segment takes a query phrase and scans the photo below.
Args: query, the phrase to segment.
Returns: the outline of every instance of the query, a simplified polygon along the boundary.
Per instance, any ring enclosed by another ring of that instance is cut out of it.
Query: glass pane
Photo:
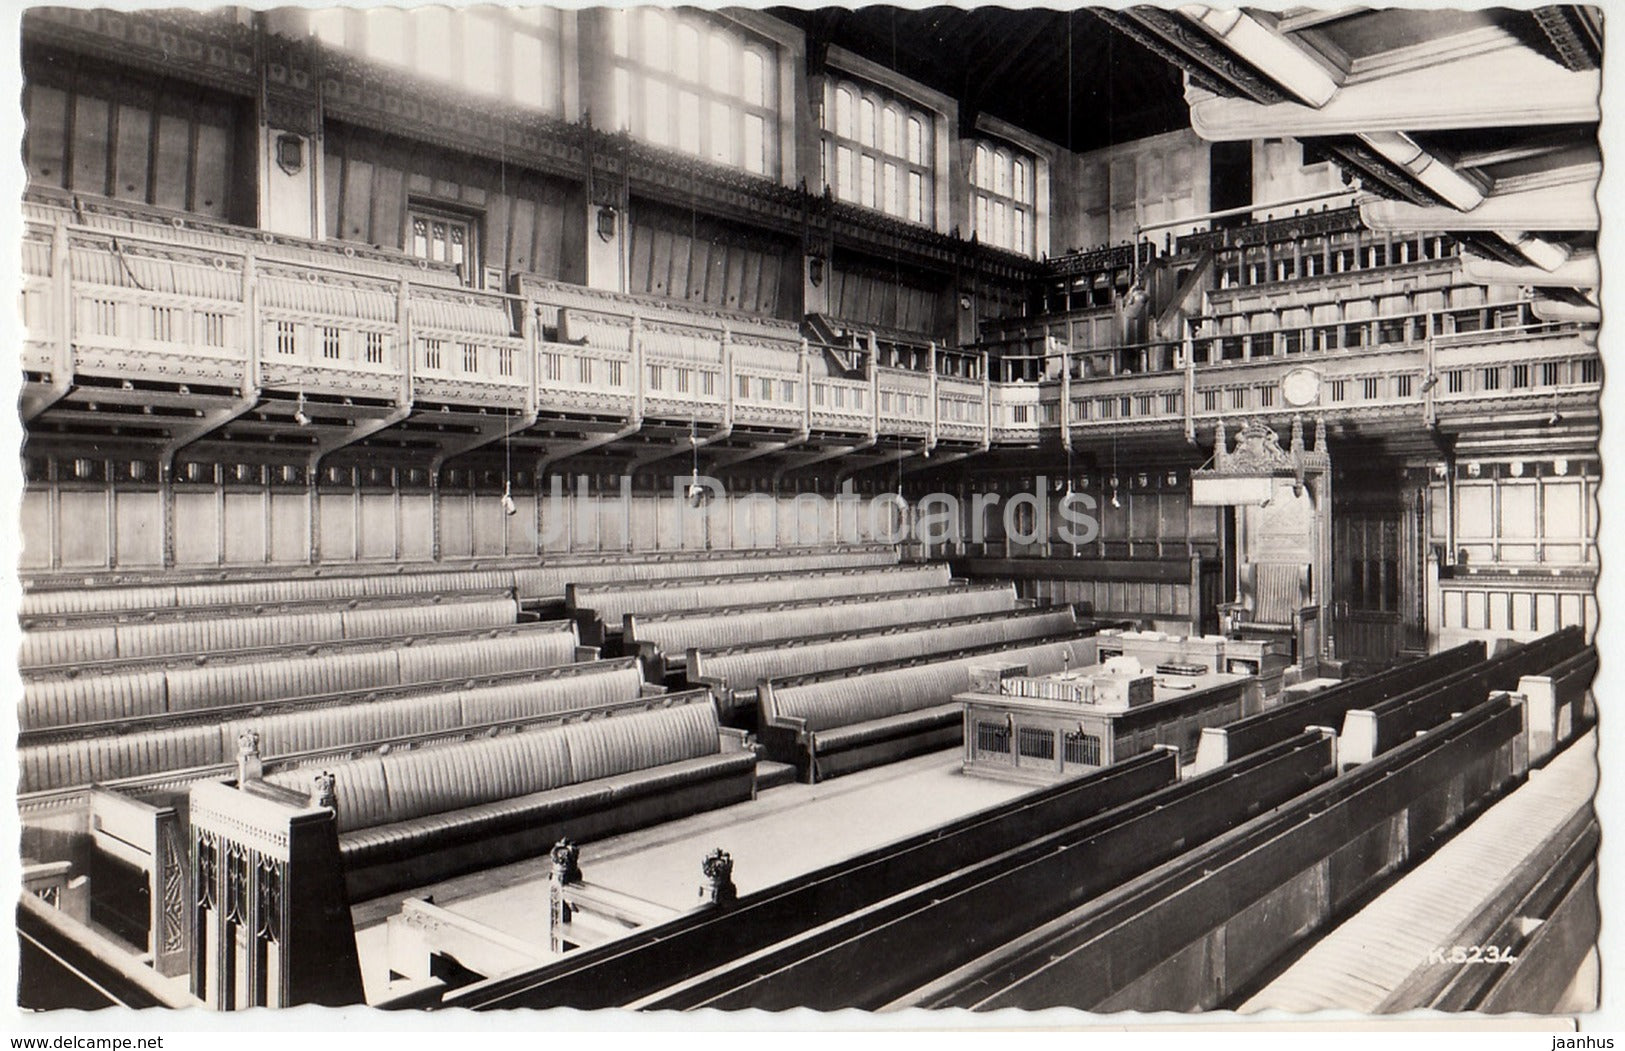
[[[908,123],[908,159],[911,163],[924,164],[924,123],[917,117],[911,117]]]
[[[654,8],[644,8],[642,12],[642,51],[643,61],[652,69],[661,70],[670,69],[671,45],[670,30],[666,16],[661,10]]]
[[[899,192],[898,170],[895,164],[887,163],[883,169],[882,208],[887,212],[898,215],[905,214]]]
[[[629,70],[623,68],[614,70],[614,81],[615,112],[613,116],[613,126],[618,130],[629,130],[631,126],[631,83]]]
[[[700,150],[699,129],[700,106],[698,96],[691,92],[683,92],[679,94],[678,111],[679,137],[678,145],[683,151],[698,154]]]
[[[408,63],[405,13],[399,9],[387,8],[373,8],[365,11],[365,53],[369,57],[382,62],[404,65]]]
[[[709,70],[709,81],[713,90],[721,92],[732,92],[731,66],[734,47],[727,34],[720,31],[712,32],[710,39]]]
[[[835,121],[835,131],[837,135],[846,138],[851,138],[852,112],[852,93],[844,87],[836,90]]]
[[[499,52],[502,44],[502,35],[496,22],[485,16],[465,15],[463,23],[463,83],[472,91],[494,95],[502,91],[499,82],[501,67]]]
[[[908,179],[908,200],[907,213],[909,218],[917,222],[923,221],[923,205],[922,201],[923,177],[919,172],[910,172]]]
[[[320,41],[336,48],[344,48],[346,41],[346,24],[347,10],[342,8],[313,9],[310,13],[310,26],[312,34]]]
[[[866,206],[873,207],[875,203],[876,187],[876,161],[873,156],[863,155],[861,165],[860,201]]]
[[[756,105],[766,105],[768,100],[766,82],[767,78],[765,57],[759,52],[754,50],[745,50],[743,57],[743,96],[749,102]]]
[[[1014,240],[1011,247],[1018,251],[1025,253],[1029,252],[1027,229],[1027,220],[1026,211],[1017,208],[1014,212]]]
[[[900,155],[899,134],[900,114],[894,107],[887,107],[883,113],[882,147],[885,152],[894,156]]]
[[[1010,192],[1011,164],[1009,156],[1000,150],[995,155],[995,191],[1002,195],[1008,196]]]
[[[413,218],[413,238],[410,252],[415,256],[421,258],[428,258],[428,228],[426,220],[422,218]]]
[[[692,81],[699,79],[700,43],[698,31],[692,26],[684,24],[678,27],[675,37],[675,61],[677,72],[686,79]]]
[[[1012,171],[1012,196],[1025,203],[1031,200],[1031,198],[1027,184],[1027,165],[1022,161],[1016,158],[1013,162]]]
[[[979,188],[991,189],[991,153],[986,146],[978,144],[975,150],[975,156],[973,176],[973,184]]]
[[[644,109],[641,121],[642,132],[650,141],[660,145],[668,144],[670,140],[667,110],[668,91],[663,83],[651,79],[644,82]]]
[[[434,79],[449,80],[456,76],[454,65],[455,56],[447,45],[453,38],[453,15],[449,9],[441,7],[424,7],[408,12],[413,21],[414,53],[414,65],[418,71]]]
[[[838,184],[836,188],[838,196],[849,201],[857,199],[857,187],[855,169],[855,157],[853,152],[849,147],[838,147],[837,156]]]
[[[513,38],[513,98],[522,105],[534,106],[549,112],[557,112],[559,105],[557,85],[556,63],[548,61],[547,42],[537,37],[516,34]]]
[[[712,161],[723,164],[730,164],[734,162],[733,138],[732,133],[733,116],[732,111],[725,103],[713,101],[710,106],[709,135],[710,149],[709,156]]]
[[[859,140],[866,146],[876,146],[876,129],[875,125],[876,111],[875,103],[868,99],[864,99],[861,104],[860,115]]]
[[[976,228],[980,240],[988,243],[992,240],[989,210],[989,199],[985,196],[979,194],[976,198]]]

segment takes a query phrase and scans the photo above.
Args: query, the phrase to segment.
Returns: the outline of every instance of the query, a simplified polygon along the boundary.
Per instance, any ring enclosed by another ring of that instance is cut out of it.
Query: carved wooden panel
[[[325,138],[328,236],[401,250],[407,246],[406,220],[409,205],[450,207],[474,217],[480,223],[481,266],[554,278],[566,276],[564,240],[567,183],[511,164],[493,163],[343,125],[331,125]]]

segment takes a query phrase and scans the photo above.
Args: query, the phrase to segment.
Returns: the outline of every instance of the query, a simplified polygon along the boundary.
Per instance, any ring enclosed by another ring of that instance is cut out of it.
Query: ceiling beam
[[[1266,104],[1216,95],[1192,102],[1191,127],[1207,141],[1238,141],[1280,136],[1307,137],[1390,131],[1411,132],[1468,128],[1541,126],[1596,123],[1600,118],[1600,74],[1595,71],[1572,72],[1562,69],[1527,48],[1513,47],[1399,74],[1379,80],[1345,86],[1320,108],[1289,102]]]
[[[1600,217],[1596,200],[1590,191],[1596,183],[1594,176],[1575,182],[1515,193],[1492,194],[1471,210],[1464,212],[1454,208],[1417,205],[1394,201],[1369,202],[1360,206],[1362,219],[1372,231],[1452,230],[1497,233],[1508,230],[1597,231]]]

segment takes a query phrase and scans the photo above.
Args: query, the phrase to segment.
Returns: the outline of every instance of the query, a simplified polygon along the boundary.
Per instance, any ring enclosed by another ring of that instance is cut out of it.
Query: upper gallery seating
[[[287,652],[241,651],[237,655],[211,655],[210,662],[124,668],[91,674],[59,673],[26,681],[19,720],[23,730],[330,693],[342,690],[369,690],[456,677],[469,677],[509,670],[550,667],[579,659],[575,624],[560,620],[471,633],[451,633],[418,640],[403,638],[367,642],[364,650],[317,656],[293,656]]]
[[[489,739],[362,758],[270,774],[267,782],[307,791],[316,768],[330,772],[335,778],[341,848],[351,900],[439,880],[462,871],[484,868],[543,852],[561,838],[593,838],[749,799],[754,791],[755,753],[723,744],[734,739],[721,730],[708,695],[696,692],[592,709],[591,717],[563,716],[553,725]]]
[[[1098,645],[1095,637],[1074,635],[983,647],[919,661],[897,661],[764,681],[760,687],[760,736],[771,757],[795,765],[803,779],[812,781],[960,742],[962,731],[962,711],[953,696],[970,688],[973,668],[1008,663],[1025,667],[1029,674],[1042,675],[1096,663]]]

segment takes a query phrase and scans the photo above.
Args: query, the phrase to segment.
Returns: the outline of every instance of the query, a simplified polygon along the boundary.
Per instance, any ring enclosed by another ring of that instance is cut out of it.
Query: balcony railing
[[[455,287],[403,265],[391,276],[315,258],[261,257],[257,240],[243,235],[231,247],[35,219],[23,247],[24,369],[54,378],[73,375],[371,397],[396,402],[462,403],[566,416],[642,416],[926,441],[1035,443],[1064,424],[1078,432],[1142,427],[1195,428],[1216,419],[1313,411],[1338,415],[1467,413],[1476,405],[1596,393],[1602,376],[1593,328],[1535,320],[1530,303],[1514,302],[1249,333],[1224,333],[1095,351],[1051,347],[1034,382],[995,382],[872,365],[866,378],[833,377],[792,327],[778,322],[742,323],[736,335],[733,319],[613,294],[528,280],[517,295]],[[1314,372],[1315,394],[1309,402],[1285,405],[1281,380],[1305,366]]]

